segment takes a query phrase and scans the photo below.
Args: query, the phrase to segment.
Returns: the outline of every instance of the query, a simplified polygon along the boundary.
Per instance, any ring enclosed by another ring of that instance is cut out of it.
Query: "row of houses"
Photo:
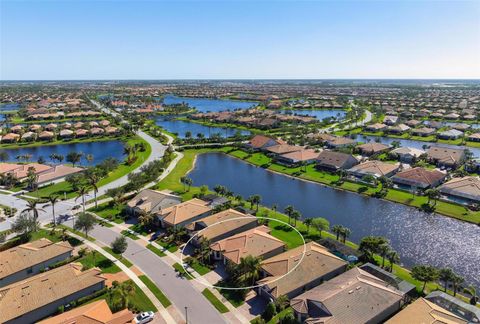
[[[11,132],[0,136],[0,142],[5,143],[14,143],[20,141],[26,142],[30,142],[38,140],[43,141],[49,141],[53,140],[57,138],[63,139],[80,138],[91,136],[116,135],[120,133],[120,129],[112,126],[108,126],[104,128],[97,127],[93,127],[88,129],[79,128],[74,130],[68,129],[64,129],[57,131],[47,131],[47,130],[35,132],[33,131],[28,131],[21,134]]]
[[[51,165],[35,163],[22,164],[6,163],[0,163],[0,175],[5,175],[9,174],[19,181],[22,182],[26,180],[29,174],[29,170],[33,170],[33,172],[36,176],[36,183],[38,186],[45,185],[52,182],[62,179],[69,175],[75,174],[83,171],[83,168],[67,166],[62,164],[58,165]]]
[[[112,313],[105,300],[100,300],[47,319],[40,322],[38,321],[57,313],[59,307],[63,307],[79,299],[90,295],[105,288],[106,279],[98,268],[83,270],[80,263],[70,263],[57,267],[53,266],[62,262],[66,262],[73,257],[74,249],[68,242],[62,242],[54,243],[47,239],[42,238],[35,241],[23,244],[0,252],[0,323],[13,324],[36,323],[50,324],[65,323],[112,323],[123,324],[130,323],[135,315],[126,309],[116,313]]]

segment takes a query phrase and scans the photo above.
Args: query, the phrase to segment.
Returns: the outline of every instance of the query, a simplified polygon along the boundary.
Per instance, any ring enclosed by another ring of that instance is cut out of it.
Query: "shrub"
[[[272,303],[269,303],[262,314],[262,318],[266,321],[268,322],[269,321],[274,317],[276,313],[276,309],[275,304],[271,302]]]

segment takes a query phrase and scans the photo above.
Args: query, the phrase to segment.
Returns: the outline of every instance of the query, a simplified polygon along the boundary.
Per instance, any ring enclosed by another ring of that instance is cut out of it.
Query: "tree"
[[[205,196],[208,191],[208,187],[206,185],[202,185],[200,188],[200,193],[201,197]]]
[[[351,232],[352,231],[348,228],[344,226],[342,226],[341,232],[340,234],[342,238],[342,242],[345,243],[347,238],[350,236]]]
[[[92,172],[88,174],[87,179],[89,186],[93,189],[94,193],[95,208],[97,208],[98,207],[97,200],[98,187],[97,184],[100,179],[99,179],[98,175],[93,172]]]
[[[251,256],[253,255],[249,255],[244,258],[240,258],[240,263],[238,266],[241,277],[244,282],[250,285],[254,285],[256,280],[259,278],[261,270],[261,259],[257,257]]]
[[[387,259],[389,260],[390,266],[390,272],[394,271],[393,270],[393,265],[400,262],[400,258],[399,254],[395,251],[391,249],[387,255]]]
[[[423,292],[428,281],[429,282],[434,281],[438,279],[439,275],[438,271],[434,267],[426,265],[417,265],[412,268],[411,273],[412,277],[416,280],[423,282],[422,292]]]
[[[193,180],[191,178],[184,176],[180,179],[181,182],[184,186],[184,191],[187,192],[185,191],[190,191],[190,188],[193,183]],[[188,189],[185,188],[187,186]]]
[[[121,235],[114,239],[114,240],[111,244],[112,251],[117,254],[122,255],[126,250],[128,246],[128,243],[126,239],[123,235]]]
[[[73,167],[75,167],[75,164],[79,163],[83,155],[83,153],[77,152],[71,151],[73,152],[68,153],[66,157],[66,161],[72,163]]]
[[[117,188],[112,188],[107,190],[105,193],[108,197],[112,198],[112,200],[115,206],[117,206],[120,202],[121,197],[122,199],[123,193],[124,193],[122,188],[120,187],[115,187]]]
[[[390,247],[389,244],[385,243],[386,244],[381,244],[378,248],[378,252],[382,258],[382,268],[384,268],[385,264],[385,259],[388,255],[390,251]]]
[[[271,303],[268,303],[264,311],[261,316],[262,316],[263,319],[268,322],[269,321],[276,315],[276,308],[274,303],[273,302],[269,302]]]
[[[22,238],[25,242],[28,238],[32,232],[35,232],[39,226],[39,224],[37,220],[31,215],[27,213],[21,213],[15,220],[11,227],[12,231],[22,236]]]
[[[448,287],[449,281],[450,283],[455,275],[451,268],[443,268],[439,270],[439,278],[444,284],[444,291],[446,292]]]
[[[297,225],[297,220],[301,218],[301,214],[298,210],[294,210],[291,215],[294,220],[294,227],[298,226]]]
[[[373,254],[378,253],[380,253],[380,247],[384,245],[388,245],[389,241],[385,238],[380,236],[367,236],[361,239],[359,247],[359,251],[363,252],[365,256],[366,260],[373,261]]]
[[[85,213],[85,196],[88,192],[88,187],[83,185],[77,189],[77,196],[75,200],[75,201],[80,198],[82,199],[82,205],[83,213]]]
[[[275,304],[277,312],[281,312],[282,311],[287,307],[289,306],[289,300],[287,296],[285,295],[279,295],[275,300]]]
[[[96,218],[92,214],[83,212],[78,216],[74,226],[75,229],[85,232],[85,236],[88,237],[88,232],[93,229],[96,222]]]
[[[138,220],[140,224],[144,227],[150,227],[153,223],[155,219],[154,215],[151,213],[142,211],[138,217]]]
[[[479,299],[476,288],[472,285],[464,289],[464,293],[466,293],[470,295],[471,296],[470,300],[470,304],[475,306],[477,303]]]
[[[464,278],[460,276],[456,275],[454,275],[454,276],[451,281],[452,281],[453,289],[454,296],[456,296],[456,294],[459,290],[460,286],[463,284],[464,280]]]
[[[435,207],[437,202],[437,200],[440,196],[440,192],[436,189],[428,189],[426,192],[427,198],[428,196],[428,202],[426,202],[430,205],[431,200],[435,201],[434,202],[433,207]]]
[[[256,194],[252,196],[251,197],[252,201],[250,202],[256,205],[256,210],[258,213],[259,207],[259,205],[261,201],[261,196],[257,194]]]
[[[50,203],[52,207],[53,225],[55,228],[56,224],[55,209],[55,205],[59,200],[59,196],[55,195],[56,194],[52,194],[47,197],[45,197]]]
[[[312,225],[312,218],[307,218],[304,221],[304,223],[307,227],[307,234],[309,234],[309,230],[311,225]]]
[[[336,240],[339,240],[340,235],[342,231],[343,227],[342,225],[335,225],[332,227],[332,231],[335,235],[336,233]]]
[[[315,228],[319,231],[320,239],[322,236],[322,231],[328,231],[329,227],[330,229],[330,224],[328,220],[324,218],[320,217],[318,217],[312,219],[312,226]]]
[[[38,201],[32,200],[27,200],[27,204],[25,209],[22,210],[22,213],[26,212],[27,213],[32,215],[36,222],[38,219],[39,213],[40,211],[45,212],[45,210],[41,208],[37,207]]]
[[[284,209],[285,214],[288,216],[288,222],[290,225],[291,215],[294,210],[293,206],[289,205],[287,205]]]
[[[29,167],[27,173],[27,180],[26,180],[28,188],[35,190],[37,187],[39,177],[37,173],[36,174],[36,169],[33,167]]]

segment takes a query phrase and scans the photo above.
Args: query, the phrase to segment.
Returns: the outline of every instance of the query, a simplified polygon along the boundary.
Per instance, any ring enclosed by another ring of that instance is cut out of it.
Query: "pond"
[[[16,103],[2,103],[4,104],[0,104],[0,111],[11,111],[20,109],[20,104]]]
[[[248,135],[251,133],[249,131],[226,127],[215,127],[207,126],[196,123],[178,120],[166,117],[157,117],[155,120],[155,124],[162,127],[169,132],[178,134],[178,138],[185,138],[187,132],[190,132],[192,137],[196,138],[198,134],[203,134],[205,138],[209,138],[215,134],[219,134],[223,138],[233,137],[238,131],[242,135]]]
[[[222,185],[245,198],[254,194],[261,194],[263,206],[278,205],[278,210],[282,212],[286,205],[292,205],[301,212],[304,218],[326,217],[332,225],[341,224],[348,227],[353,231],[349,239],[358,243],[363,236],[376,235],[387,237],[391,242],[392,247],[400,254],[402,263],[407,266],[418,264],[429,264],[436,267],[450,267],[463,276],[470,282],[480,286],[479,266],[480,262],[480,250],[479,245],[480,227],[436,214],[427,214],[413,208],[391,202],[367,197],[350,192],[338,190],[318,184],[295,179],[268,171],[221,153],[209,153],[198,156],[195,167],[188,176],[192,178],[194,186],[207,185],[211,188],[218,184]]]
[[[425,144],[427,147],[432,146],[438,146],[451,148],[458,149],[467,149],[472,152],[474,157],[480,157],[480,148],[473,147],[467,146],[451,145],[449,144],[435,143],[422,141],[405,139],[386,137],[375,136],[365,135],[357,135],[355,139],[360,142],[369,142],[367,141],[373,142],[377,140],[381,143],[390,145],[391,143],[395,141],[399,142],[401,147],[411,147],[419,149],[424,149]]]
[[[53,163],[49,157],[52,154],[58,154],[63,155],[66,159],[66,155],[71,152],[80,152],[84,153],[81,163],[83,165],[94,165],[99,163],[110,157],[116,158],[119,162],[124,160],[123,151],[124,146],[122,142],[117,140],[113,140],[111,141],[88,142],[80,143],[65,144],[53,145],[49,145],[33,147],[11,148],[9,149],[0,148],[0,152],[6,152],[9,157],[7,161],[10,162],[20,162],[15,157],[22,155],[30,154],[31,156],[30,162],[36,162],[41,155],[48,163]],[[93,154],[93,160],[90,164],[85,158],[89,154]],[[65,160],[61,163],[67,163]]]
[[[228,110],[247,109],[255,106],[259,103],[250,101],[241,101],[218,99],[200,98],[196,98],[180,97],[172,95],[165,95],[163,102],[168,105],[175,104],[179,104],[183,102],[188,103],[190,107],[194,107],[200,112],[216,112]]]
[[[287,109],[283,109],[278,111],[288,114],[300,115],[316,117],[320,121],[324,119],[325,118],[334,117],[339,119],[343,119],[344,118],[346,113],[345,110],[331,109],[318,110],[310,109],[312,110],[305,109],[297,110]]]

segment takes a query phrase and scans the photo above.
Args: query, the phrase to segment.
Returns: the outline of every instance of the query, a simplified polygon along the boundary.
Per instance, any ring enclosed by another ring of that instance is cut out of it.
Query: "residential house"
[[[105,128],[105,133],[109,135],[113,135],[118,133],[119,131],[120,130],[116,127],[109,126]]]
[[[90,295],[99,290],[105,288],[105,278],[101,275],[101,271],[97,268],[81,271],[81,264],[67,264],[67,265],[56,268],[34,276],[22,281],[17,282],[2,288],[0,295],[1,296],[0,311],[0,323],[11,324],[17,324],[32,323],[56,313],[59,307],[66,305],[83,297]]]
[[[466,203],[480,203],[480,177],[467,176],[460,178],[454,178],[442,185],[439,189],[440,193],[447,196],[448,198],[457,202]]]
[[[222,260],[225,264],[229,262],[236,265],[240,264],[242,258],[249,256],[258,257],[265,259],[277,255],[285,250],[285,243],[269,234],[271,230],[269,227],[263,225],[229,237],[214,243],[210,245],[215,260]]]
[[[460,118],[460,115],[456,113],[451,113],[444,116],[445,119],[453,120],[456,120]]]
[[[431,302],[424,298],[420,297],[387,321],[384,323],[389,324],[402,324],[406,323],[413,324],[435,324],[439,323],[458,324],[467,324],[468,322],[449,311]]]
[[[398,163],[394,164],[383,162],[376,160],[371,160],[359,164],[347,170],[349,174],[360,179],[368,175],[372,176],[376,178],[383,177],[390,177],[394,175],[398,171],[400,166]]]
[[[371,263],[366,263],[358,267],[361,269],[382,280],[387,283],[392,287],[405,294],[404,300],[407,301],[417,297],[417,293],[415,285],[405,280],[400,278],[391,272],[387,271],[380,267]]]
[[[269,153],[273,154],[274,155],[280,155],[288,153],[295,152],[303,150],[303,147],[299,146],[295,146],[286,144],[278,144],[280,145],[275,145],[267,147],[265,150]]]
[[[371,132],[379,132],[385,130],[387,127],[387,125],[380,123],[374,123],[376,124],[367,125],[365,128],[366,131]]]
[[[60,137],[65,139],[68,138],[72,138],[74,136],[74,132],[71,130],[68,129],[64,129],[60,131],[59,134]]]
[[[356,145],[356,141],[352,139],[344,137],[336,137],[331,140],[327,141],[327,146],[331,148],[341,148],[345,147],[354,146]]]
[[[96,127],[90,129],[90,134],[95,136],[104,134],[105,131],[102,128]]]
[[[411,128],[408,126],[404,124],[399,124],[395,126],[388,126],[386,130],[386,132],[394,134],[402,134],[408,132]]]
[[[363,155],[368,155],[366,156],[378,154],[388,151],[390,148],[389,146],[381,143],[374,142],[370,142],[368,143],[362,144],[357,146],[357,148],[361,153]]]
[[[391,125],[389,126],[396,124],[398,120],[398,116],[396,116],[386,115],[383,120],[383,123],[387,125]]]
[[[430,136],[435,134],[436,130],[435,128],[422,127],[420,128],[416,128],[411,130],[410,132],[412,135],[424,137]]]
[[[395,149],[390,152],[390,155],[395,156],[398,158],[400,162],[407,163],[411,163],[415,161],[422,155],[426,153],[426,152],[420,149],[409,147],[400,147]]]
[[[406,187],[409,189],[420,189],[424,190],[426,189],[433,188],[441,184],[445,179],[447,175],[446,173],[436,170],[428,170],[424,168],[420,167],[417,167],[405,170],[398,173],[392,177],[392,181],[402,187]]]
[[[86,129],[83,129],[79,128],[81,129],[76,129],[75,132],[75,136],[78,137],[84,137],[88,136],[89,133],[88,132]]]
[[[184,227],[189,224],[205,217],[209,215],[212,209],[208,206],[208,202],[195,198],[166,208],[159,209],[155,214],[162,227],[174,227],[172,228]]]
[[[449,311],[459,317],[465,320],[469,323],[480,323],[480,309],[473,305],[468,304],[459,299],[441,291],[434,291],[425,297],[426,300],[435,304]]]
[[[247,147],[259,150],[268,148],[268,147],[277,145],[286,144],[283,140],[278,139],[274,139],[263,135],[256,135],[248,142]]]
[[[14,247],[0,252],[0,287],[3,287],[37,274],[46,268],[56,263],[66,260],[72,256],[73,249],[68,242],[52,243],[49,239],[41,238],[41,239]]]
[[[233,209],[228,209],[206,217],[202,219],[187,225],[186,228],[191,234],[193,238],[192,243],[198,246],[203,239],[204,239],[212,243],[219,241],[231,236],[254,228],[258,226],[258,219],[254,216],[242,213]]]
[[[349,169],[360,162],[356,159],[353,155],[339,152],[324,150],[318,155],[316,163],[316,168],[318,169],[330,171],[336,171],[341,169],[344,170]]]
[[[38,324],[116,324],[128,324],[132,323],[135,315],[127,309],[123,309],[113,314],[104,298],[103,299],[78,307],[66,312],[38,322]]]
[[[42,131],[38,136],[39,139],[42,140],[50,140],[54,139],[55,135],[53,132],[47,131]]]
[[[410,127],[415,127],[419,126],[422,122],[418,120],[413,119],[408,121],[405,124],[409,126]]]
[[[138,215],[142,213],[155,213],[162,209],[168,208],[181,203],[181,198],[175,195],[166,192],[158,191],[150,189],[145,189],[140,192],[127,203],[126,208],[127,213],[134,216]]]
[[[317,286],[323,282],[329,280],[346,271],[348,263],[342,259],[331,253],[325,247],[314,242],[310,242],[303,246],[303,245],[270,258],[262,262],[262,270],[265,277],[256,283],[261,286],[258,289],[259,295],[266,297],[268,300],[273,301],[280,296],[285,295],[290,299],[308,290]]]
[[[436,146],[431,146],[426,153],[428,158],[431,162],[443,167],[448,167],[453,168],[463,164],[466,157],[464,149],[458,149]]]
[[[293,166],[303,164],[307,164],[314,163],[318,157],[320,153],[313,149],[304,149],[292,152],[280,155],[275,158],[279,163]]]
[[[465,134],[463,132],[455,129],[451,129],[439,133],[437,136],[439,139],[452,140],[460,138]]]
[[[1,137],[2,144],[3,143],[12,143],[16,142],[20,139],[20,135],[15,133],[9,133]]]
[[[34,141],[36,139],[37,135],[36,133],[29,131],[30,132],[26,132],[21,136],[21,140],[24,141]]]
[[[319,144],[324,144],[329,141],[331,141],[336,137],[327,133],[312,133],[307,135],[307,138],[312,141]]]
[[[299,322],[312,323],[381,323],[400,310],[403,304],[404,294],[393,287],[388,283],[378,278],[359,268],[354,268],[292,299],[290,303]]]
[[[467,138],[468,141],[479,142],[480,142],[480,133],[473,133],[475,134],[470,134]]]

